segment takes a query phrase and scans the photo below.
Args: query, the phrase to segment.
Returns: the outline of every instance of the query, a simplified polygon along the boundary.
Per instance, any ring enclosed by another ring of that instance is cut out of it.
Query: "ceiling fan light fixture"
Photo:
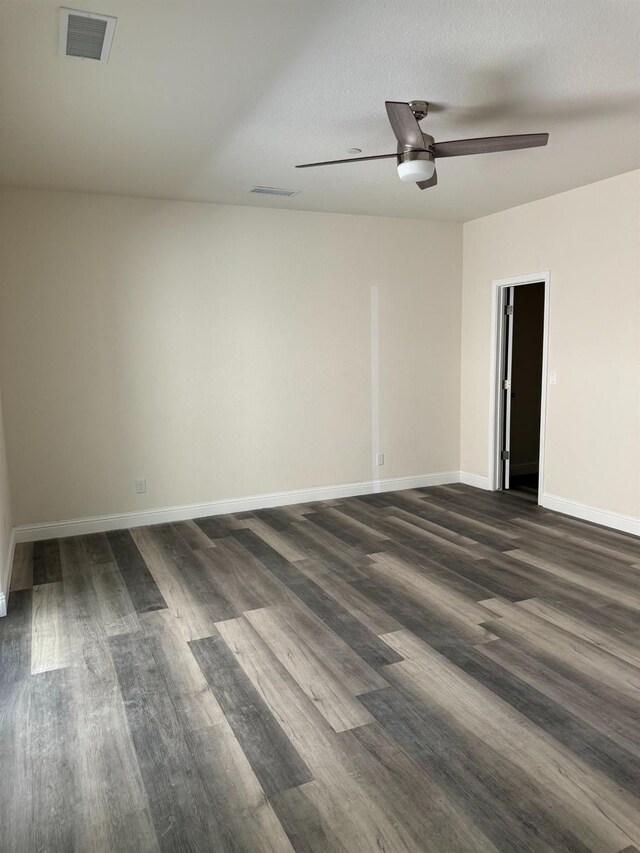
[[[398,163],[398,174],[401,181],[408,182],[420,182],[430,180],[435,172],[435,163],[433,159],[405,159]]]
[[[397,170],[401,182],[415,182],[420,190],[434,187],[438,184],[435,163],[436,158],[480,154],[546,146],[549,137],[549,133],[522,134],[448,141],[437,143],[431,135],[422,131],[419,122],[427,116],[429,104],[425,101],[398,102],[386,100],[385,105],[390,125],[397,142],[397,153],[373,155],[328,161],[300,164],[295,168],[304,168],[397,158]],[[348,153],[361,153],[359,149],[351,148]]]

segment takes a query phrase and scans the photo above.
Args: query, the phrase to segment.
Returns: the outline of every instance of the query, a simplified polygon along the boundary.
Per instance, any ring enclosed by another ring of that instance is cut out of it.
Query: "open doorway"
[[[491,485],[493,489],[523,491],[540,498],[543,491],[544,432],[546,397],[546,350],[548,315],[548,291],[549,277],[546,273],[535,276],[524,276],[494,282],[494,362],[492,368],[492,384],[494,399],[491,438]]]
[[[541,422],[544,325],[544,282],[507,287],[505,319],[506,326],[503,389],[505,400],[503,406],[503,420],[502,489],[523,490],[537,494],[539,487],[540,432]]]

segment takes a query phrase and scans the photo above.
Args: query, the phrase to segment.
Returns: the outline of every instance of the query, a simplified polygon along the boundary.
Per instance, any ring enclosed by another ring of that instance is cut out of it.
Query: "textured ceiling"
[[[640,4],[635,0],[443,0],[380,2],[373,0],[274,0],[215,2],[73,1],[75,7],[119,18],[108,65],[57,56],[58,4],[44,0],[0,0],[0,184],[339,212],[466,220],[640,167]],[[550,131],[548,148],[441,160],[438,187],[423,192],[398,180],[393,160],[299,171],[295,163],[343,157],[354,145],[367,154],[391,152],[395,144],[384,110],[384,100],[430,100],[433,110],[422,126],[439,141],[461,137]],[[294,188],[303,192],[290,200],[250,196],[246,191],[254,184]]]

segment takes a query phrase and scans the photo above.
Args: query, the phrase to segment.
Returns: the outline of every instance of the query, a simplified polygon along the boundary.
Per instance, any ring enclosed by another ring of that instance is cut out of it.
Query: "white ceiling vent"
[[[249,192],[253,194],[259,194],[283,197],[292,197],[297,195],[302,191],[270,187],[254,186]]]
[[[59,53],[64,56],[85,59],[89,59],[105,63],[108,61],[117,18],[64,8],[60,8],[59,25]]]

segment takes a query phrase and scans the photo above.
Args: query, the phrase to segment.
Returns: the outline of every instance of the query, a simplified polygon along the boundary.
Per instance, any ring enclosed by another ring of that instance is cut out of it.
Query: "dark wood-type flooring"
[[[8,616],[0,621],[0,848],[4,851],[119,851],[364,851],[634,851],[640,844],[640,548],[638,539],[543,510],[527,495],[485,493],[463,486],[441,486],[22,545],[17,548]]]

